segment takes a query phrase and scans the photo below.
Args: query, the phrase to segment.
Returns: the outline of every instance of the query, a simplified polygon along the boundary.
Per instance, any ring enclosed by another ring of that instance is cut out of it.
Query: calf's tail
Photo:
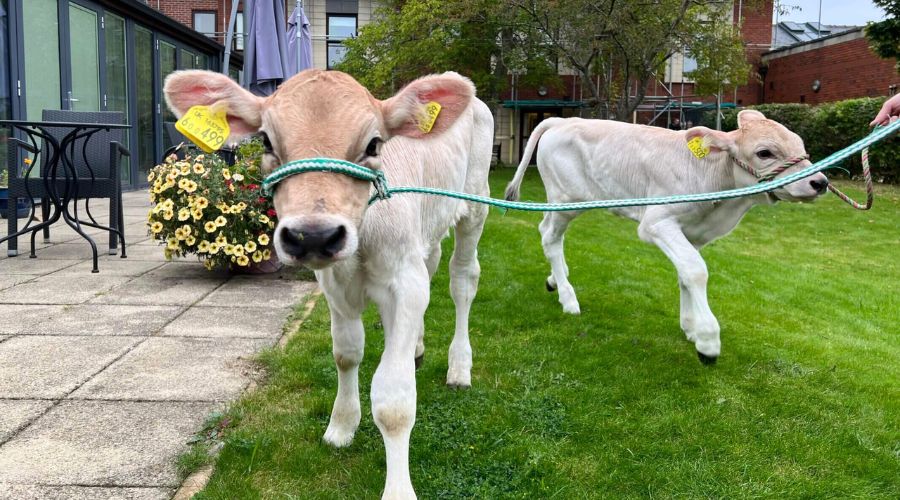
[[[522,159],[511,182],[508,185],[505,192],[505,200],[514,201],[518,200],[520,193],[520,186],[527,168],[540,139],[544,132],[556,125],[564,120],[563,118],[548,118],[539,123],[532,132],[523,153]]]

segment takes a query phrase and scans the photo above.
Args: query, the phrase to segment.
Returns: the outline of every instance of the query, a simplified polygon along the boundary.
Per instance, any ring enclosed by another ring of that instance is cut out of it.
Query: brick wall
[[[814,104],[858,97],[888,96],[890,86],[900,84],[900,77],[894,68],[895,60],[880,59],[871,51],[861,30],[852,34],[810,44],[797,48],[770,53],[765,56],[768,67],[765,79],[765,102],[803,102]],[[818,79],[821,86],[818,92],[813,90],[812,85]]]
[[[745,52],[752,67],[747,84],[738,88],[736,95],[732,95],[723,100],[736,102],[736,104],[745,106],[763,102],[764,91],[759,77],[760,59],[762,54],[771,48],[773,7],[773,0],[766,0],[749,7],[747,2],[734,2],[734,18],[736,22],[740,17],[741,35],[745,45]],[[739,14],[738,10],[739,6],[743,7]]]
[[[188,27],[193,28],[193,12],[197,11],[216,12],[216,31],[222,34],[213,39],[224,44],[224,34],[227,30],[227,24],[233,4],[232,0],[149,0],[147,4]],[[293,4],[292,2],[285,12],[286,17],[290,14]],[[239,11],[243,10],[243,2],[239,1]]]

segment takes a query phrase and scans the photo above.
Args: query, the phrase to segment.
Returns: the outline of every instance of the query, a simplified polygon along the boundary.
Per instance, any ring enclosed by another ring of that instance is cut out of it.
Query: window
[[[244,49],[245,34],[244,25],[244,17],[243,12],[238,12],[235,19],[234,42],[234,50],[238,50],[243,51]]]
[[[698,66],[697,61],[690,53],[686,51],[683,56],[683,66],[682,73],[688,73],[697,70]]]
[[[334,66],[342,61],[346,53],[346,48],[342,43],[344,39],[355,37],[356,33],[357,20],[355,16],[339,15],[327,15],[327,68],[331,70]]]
[[[213,39],[216,35],[216,13],[208,11],[193,11],[193,29]]]

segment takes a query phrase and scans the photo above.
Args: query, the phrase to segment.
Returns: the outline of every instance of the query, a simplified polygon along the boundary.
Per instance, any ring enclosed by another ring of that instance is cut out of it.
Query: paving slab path
[[[207,272],[196,260],[165,261],[161,248],[148,238],[145,222],[149,204],[146,191],[124,194],[128,259],[105,255],[107,237],[91,229],[101,251],[100,273],[92,275],[89,244],[63,224],[53,225],[49,243],[38,236],[37,259],[28,258],[28,237],[20,237],[18,257],[7,257],[5,245],[0,248],[0,499],[170,499],[180,484],[174,461],[211,412],[220,411],[254,380],[253,355],[278,341],[294,306],[315,290],[315,283],[297,279],[293,270],[256,277]],[[109,212],[102,203],[92,204],[94,215]],[[6,235],[6,220],[0,224],[0,236]]]

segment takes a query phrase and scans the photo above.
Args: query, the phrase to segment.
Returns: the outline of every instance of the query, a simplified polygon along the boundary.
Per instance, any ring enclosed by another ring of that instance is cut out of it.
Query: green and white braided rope
[[[370,204],[380,199],[390,198],[393,194],[414,193],[443,196],[515,210],[548,212],[555,211],[576,211],[594,209],[714,201],[754,195],[768,192],[833,167],[854,154],[863,152],[868,172],[867,148],[897,132],[900,125],[900,120],[883,127],[878,127],[866,137],[797,172],[751,186],[716,192],[643,198],[562,203],[543,203],[500,200],[484,196],[429,187],[388,187],[383,172],[374,170],[343,160],[327,158],[315,158],[292,161],[283,165],[266,177],[263,183],[263,191],[270,194],[279,182],[290,176],[308,172],[332,172],[346,175],[373,183],[376,192],[370,200]],[[850,203],[850,199],[840,192],[839,197]],[[871,206],[871,194],[868,206]]]

